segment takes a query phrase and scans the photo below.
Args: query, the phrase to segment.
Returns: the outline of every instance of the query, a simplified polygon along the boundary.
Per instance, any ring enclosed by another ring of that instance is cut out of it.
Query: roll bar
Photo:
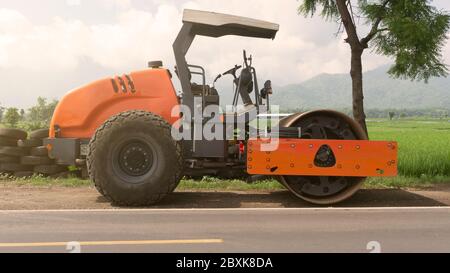
[[[280,25],[264,21],[249,18],[211,12],[185,9],[183,19],[183,26],[178,36],[173,45],[178,73],[183,92],[183,104],[187,106],[192,110],[194,109],[194,99],[191,87],[191,80],[189,66],[185,57],[197,35],[217,38],[222,36],[231,35],[257,38],[274,39],[279,30]]]

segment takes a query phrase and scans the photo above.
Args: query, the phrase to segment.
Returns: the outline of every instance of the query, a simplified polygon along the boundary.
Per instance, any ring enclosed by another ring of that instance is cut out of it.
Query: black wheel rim
[[[150,173],[155,163],[156,157],[154,150],[148,143],[142,140],[138,139],[132,139],[134,140],[129,140],[123,143],[116,148],[114,154],[115,162],[117,166],[119,171],[123,177],[134,178],[138,178],[146,175]]]

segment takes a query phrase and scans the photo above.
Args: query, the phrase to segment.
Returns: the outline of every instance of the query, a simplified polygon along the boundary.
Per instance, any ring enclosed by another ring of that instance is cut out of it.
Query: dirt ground
[[[23,187],[6,185],[0,187],[0,210],[48,210],[71,209],[109,209],[114,207],[107,200],[97,193],[96,189],[89,187],[74,188],[58,187]],[[153,208],[274,208],[285,207],[289,208],[304,207],[312,207],[311,205],[295,197],[287,191],[263,192],[209,192],[205,191],[199,192],[188,192],[184,191],[175,193]],[[362,190],[351,199],[339,205],[338,207],[404,207],[427,206],[450,206],[450,185],[442,185],[429,189],[413,190],[386,189]]]

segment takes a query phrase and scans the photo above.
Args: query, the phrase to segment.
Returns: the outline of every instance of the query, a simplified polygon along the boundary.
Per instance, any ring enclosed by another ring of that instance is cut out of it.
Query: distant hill
[[[387,73],[388,66],[384,66],[374,70],[364,73],[364,84],[365,104],[367,109],[412,109],[441,108],[450,109],[450,77],[444,78],[432,79],[428,84],[406,80],[391,79]],[[275,92],[272,98],[272,103],[279,105],[284,109],[302,109],[331,108],[338,109],[351,107],[352,100],[351,89],[351,80],[349,74],[322,74],[300,84],[291,85],[274,89]]]

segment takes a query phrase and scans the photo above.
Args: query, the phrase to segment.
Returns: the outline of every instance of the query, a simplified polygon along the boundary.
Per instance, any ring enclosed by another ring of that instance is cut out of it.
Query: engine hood
[[[118,113],[134,110],[142,110],[154,113],[162,117],[172,125],[179,117],[172,117],[172,110],[178,106],[178,99],[171,80],[171,76],[169,71],[165,69],[148,69],[110,78],[105,78],[75,89],[66,94],[56,108],[51,122],[50,133],[50,138],[60,137],[65,138],[71,138],[90,139],[98,128],[107,120]]]

